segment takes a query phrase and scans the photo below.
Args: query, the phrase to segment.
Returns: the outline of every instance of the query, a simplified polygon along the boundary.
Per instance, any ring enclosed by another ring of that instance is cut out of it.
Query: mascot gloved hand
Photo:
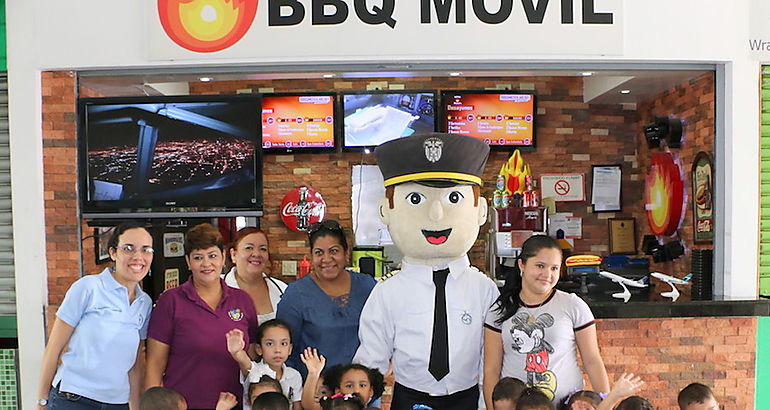
[[[493,281],[470,265],[467,254],[477,238],[480,226],[486,221],[487,207],[485,198],[480,195],[481,178],[490,148],[482,141],[468,136],[435,133],[402,138],[385,143],[376,148],[375,155],[384,178],[386,197],[381,200],[379,210],[381,218],[387,226],[394,243],[404,255],[401,271],[375,286],[362,312],[359,330],[360,346],[353,361],[386,371],[391,360],[396,383],[391,409],[410,409],[419,404],[447,410],[477,408],[478,404],[484,317],[499,293]]]

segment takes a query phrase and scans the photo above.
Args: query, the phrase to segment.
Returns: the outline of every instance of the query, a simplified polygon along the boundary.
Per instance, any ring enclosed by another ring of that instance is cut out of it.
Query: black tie
[[[433,280],[435,285],[434,320],[429,366],[429,371],[434,377],[438,381],[444,378],[449,372],[448,332],[447,325],[446,300],[445,287],[449,270],[445,269],[433,272]]]

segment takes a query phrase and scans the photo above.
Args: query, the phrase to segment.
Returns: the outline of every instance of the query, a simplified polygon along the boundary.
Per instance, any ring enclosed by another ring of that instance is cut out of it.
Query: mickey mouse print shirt
[[[594,318],[587,304],[575,294],[554,290],[544,303],[532,306],[522,305],[514,315],[500,324],[495,323],[500,316],[495,303],[487,316],[485,327],[501,333],[503,342],[503,359],[501,377],[514,377],[523,381],[529,386],[539,387],[556,403],[561,403],[571,392],[584,388],[583,377],[577,361],[577,346],[575,336],[576,332],[594,324]]]

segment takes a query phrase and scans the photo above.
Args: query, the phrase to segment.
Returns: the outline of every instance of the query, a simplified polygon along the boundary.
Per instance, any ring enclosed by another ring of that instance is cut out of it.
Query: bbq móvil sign
[[[290,35],[305,35],[307,27],[341,26],[363,28],[383,27],[394,32],[429,26],[491,26],[544,27],[557,26],[582,27],[596,35],[598,26],[617,26],[620,2],[605,0],[412,0],[407,1],[387,0],[157,0],[157,13],[163,33],[179,47],[197,53],[211,53],[225,50],[251,36],[250,31],[260,30],[253,37],[259,37],[263,43],[281,41],[280,37],[265,36],[264,29],[286,36],[285,27],[303,28],[302,33],[296,31]],[[534,37],[526,42],[539,41]],[[377,35],[388,35],[377,30]],[[569,37],[562,40],[569,43]]]

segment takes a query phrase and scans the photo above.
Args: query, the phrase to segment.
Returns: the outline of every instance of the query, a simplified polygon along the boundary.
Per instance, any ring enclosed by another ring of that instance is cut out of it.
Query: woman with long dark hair
[[[557,241],[548,236],[536,235],[526,240],[516,261],[514,270],[509,276],[499,298],[493,305],[485,323],[484,368],[483,390],[488,409],[492,406],[491,392],[500,377],[515,377],[543,391],[557,405],[573,391],[583,389],[583,377],[577,361],[578,350],[594,391],[609,392],[609,381],[599,350],[593,316],[587,304],[576,295],[554,289],[558,281],[562,262],[562,251]]]

